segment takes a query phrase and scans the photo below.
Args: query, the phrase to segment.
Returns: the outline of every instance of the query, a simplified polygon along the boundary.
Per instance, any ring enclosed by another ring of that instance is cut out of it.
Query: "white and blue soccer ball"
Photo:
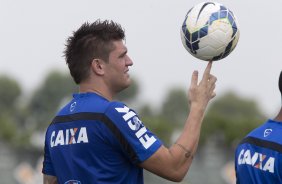
[[[182,25],[181,30],[181,39],[184,46],[188,52],[197,58],[202,60],[209,61],[214,61],[222,59],[229,55],[233,51],[237,44],[239,39],[240,34],[237,21],[232,11],[231,11],[223,5],[219,3],[215,2],[203,2],[196,5],[189,10]]]

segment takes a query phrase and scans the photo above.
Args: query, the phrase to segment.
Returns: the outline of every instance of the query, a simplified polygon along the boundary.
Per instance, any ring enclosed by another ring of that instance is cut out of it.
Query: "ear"
[[[105,64],[103,60],[99,59],[93,59],[91,65],[92,71],[97,75],[104,75],[105,70],[104,72],[105,65],[104,67]]]

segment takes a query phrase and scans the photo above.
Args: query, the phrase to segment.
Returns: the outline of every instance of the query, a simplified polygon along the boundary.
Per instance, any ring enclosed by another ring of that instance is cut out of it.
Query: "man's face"
[[[114,48],[114,50],[110,52],[109,56],[109,60],[107,64],[105,69],[106,73],[106,82],[111,89],[113,93],[117,93],[126,88],[130,85],[131,82],[129,74],[129,66],[131,66],[134,64],[127,54],[127,49],[122,40],[118,40],[120,41],[115,41],[113,42]]]

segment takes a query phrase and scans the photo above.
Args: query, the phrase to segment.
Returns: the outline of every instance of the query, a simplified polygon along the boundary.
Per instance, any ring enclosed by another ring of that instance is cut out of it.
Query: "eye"
[[[127,56],[127,51],[123,52],[119,57],[119,58],[123,58]]]

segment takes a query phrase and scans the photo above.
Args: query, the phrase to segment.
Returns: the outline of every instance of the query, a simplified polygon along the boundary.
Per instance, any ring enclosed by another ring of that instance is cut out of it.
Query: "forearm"
[[[189,115],[187,119],[183,130],[181,134],[174,145],[173,145],[169,148],[169,152],[171,153],[172,164],[175,170],[178,170],[179,173],[182,173],[183,177],[184,177],[188,170],[191,164],[196,151],[198,146],[200,136],[200,132],[204,115],[204,110],[206,109],[200,109],[197,107],[191,107],[191,110]]]
[[[176,143],[178,143],[185,147],[186,149],[191,151],[192,154],[194,154],[197,148],[200,136],[200,134],[202,123],[204,117],[205,109],[201,107],[197,107],[192,105],[191,108],[189,115],[185,123],[184,128],[181,134],[177,140]]]
[[[169,148],[162,146],[158,151],[158,153],[153,156],[145,162],[140,165],[150,171],[164,178],[168,179],[172,181],[181,181],[184,177],[192,164],[193,156],[195,153],[199,142],[200,130],[203,118],[204,113],[204,109],[199,109],[193,106],[188,117],[185,124],[184,129],[179,137],[176,142],[176,144],[174,144]],[[187,150],[189,153],[191,154],[187,154]]]

